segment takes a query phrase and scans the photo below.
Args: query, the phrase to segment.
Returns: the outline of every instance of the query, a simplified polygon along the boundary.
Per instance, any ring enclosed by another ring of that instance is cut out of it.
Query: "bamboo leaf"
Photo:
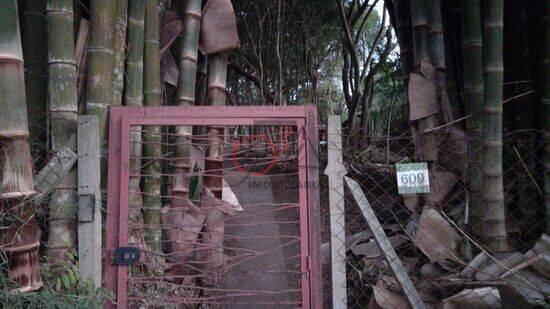
[[[63,287],[64,285],[65,289],[69,289],[71,285],[70,286],[70,282],[69,275],[66,273],[61,276],[62,283],[63,281]]]
[[[58,277],[55,281],[55,289],[56,291],[60,291],[61,289],[61,278]]]
[[[200,202],[200,197],[202,190],[202,185],[203,179],[202,175],[200,175],[201,170],[196,161],[194,168],[193,169],[193,175],[191,178],[189,186],[190,198],[192,201],[196,202]]]

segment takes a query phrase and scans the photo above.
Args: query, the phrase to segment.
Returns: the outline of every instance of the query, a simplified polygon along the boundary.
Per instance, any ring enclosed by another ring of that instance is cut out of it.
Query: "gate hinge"
[[[112,262],[112,264],[117,265],[122,265],[129,266],[134,264],[138,262],[140,257],[140,252],[138,248],[134,247],[117,247],[114,251],[114,256]]]

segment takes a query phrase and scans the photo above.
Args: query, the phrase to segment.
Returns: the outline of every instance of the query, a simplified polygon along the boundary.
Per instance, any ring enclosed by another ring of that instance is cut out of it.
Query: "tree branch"
[[[250,72],[249,72],[239,64],[231,59],[230,66],[235,72],[236,72],[251,82],[260,90],[264,89],[266,100],[268,100],[272,105],[275,101],[274,94],[270,91],[266,89],[265,88],[260,80],[257,76]]]

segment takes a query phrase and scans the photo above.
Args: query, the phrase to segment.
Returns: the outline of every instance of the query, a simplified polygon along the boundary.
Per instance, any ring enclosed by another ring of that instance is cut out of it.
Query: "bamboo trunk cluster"
[[[160,158],[162,154],[161,147],[161,126],[149,126],[144,128],[143,137],[143,156],[147,158],[144,163],[143,173],[145,174],[142,181],[143,191],[143,213],[145,225],[149,227],[145,230],[145,238],[148,248],[157,252],[162,252],[161,210],[162,206],[161,195],[161,188],[162,182],[161,175],[162,171]],[[144,91],[144,106],[161,106],[161,89],[160,66],[159,43],[159,16],[156,0],[146,0],[145,13],[144,46]]]
[[[30,151],[24,76],[24,64],[20,36],[17,4],[17,0],[0,0],[0,111],[0,162],[0,251],[8,257],[8,279],[16,285],[8,288],[15,288],[20,292],[26,292],[39,289],[43,284],[40,276],[38,259],[39,233],[33,207],[30,198],[34,193],[32,162]]]
[[[47,45],[46,16],[45,18],[46,7],[46,1],[42,0],[30,0],[24,2],[23,11],[23,27],[22,32],[23,54],[25,61],[25,79],[27,104],[29,119],[29,127],[31,150],[34,158],[46,158],[48,136],[47,121]],[[42,162],[38,161],[37,167],[41,166]]]
[[[76,152],[77,110],[76,85],[77,75],[74,54],[73,7],[71,0],[49,0],[47,7],[48,31],[48,73],[49,111],[51,122],[51,141],[52,151],[56,152],[66,147]],[[77,206],[76,192],[77,188],[77,169],[73,167],[66,177],[62,180],[58,187],[53,191],[50,206],[48,244],[48,256],[51,263],[57,265],[68,261],[67,252],[76,246],[75,217]]]
[[[469,203],[472,215],[472,224],[474,235],[482,235],[483,232],[479,223],[483,206],[482,195],[482,158],[481,143],[482,127],[483,93],[483,57],[482,36],[481,13],[481,4],[479,0],[473,0],[469,1],[463,1],[463,40],[462,44],[464,61],[463,62],[463,73],[465,111],[467,115],[472,115],[466,122],[466,128],[468,136],[468,164],[467,179],[469,195]]]
[[[176,105],[181,106],[191,106],[195,105],[195,90],[197,70],[199,37],[200,31],[200,24],[202,5],[202,0],[188,0],[182,13],[184,14],[184,27],[185,31],[180,45],[178,86],[176,92]],[[193,126],[177,126],[176,131],[177,138],[175,154],[177,159],[174,162],[174,171],[175,175],[172,187],[172,193],[176,198],[172,200],[173,207],[181,206],[182,202],[185,204],[189,196],[189,180],[190,168],[191,140],[193,133]]]
[[[144,26],[145,0],[129,0],[129,6],[128,29],[128,55],[126,61],[126,86],[124,96],[124,106],[143,106],[143,78]],[[129,221],[138,225],[143,223],[142,211],[143,203],[140,185],[142,146],[141,142],[142,138],[141,126],[135,126],[130,133],[131,144],[130,147],[130,154],[133,158],[130,162],[130,173],[137,176],[130,178],[129,188],[130,192],[129,199],[130,206]],[[136,234],[131,236],[136,238],[136,242],[141,242],[143,237],[143,230],[136,230]]]
[[[484,72],[484,115],[482,123],[483,162],[482,191],[482,196],[484,203],[484,207],[482,220],[485,243],[489,249],[495,252],[504,252],[508,250],[507,238],[505,224],[504,194],[503,189],[502,148],[502,120],[503,54],[503,0],[498,0],[484,2],[484,27],[483,50]]]

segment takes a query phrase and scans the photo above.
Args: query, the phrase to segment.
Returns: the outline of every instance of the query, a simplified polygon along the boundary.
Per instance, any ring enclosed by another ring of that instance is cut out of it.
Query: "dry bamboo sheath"
[[[30,151],[24,76],[24,64],[21,46],[17,4],[17,0],[0,0],[0,23],[0,111],[0,176],[0,206],[4,215],[2,219],[2,233],[0,233],[0,249],[9,259],[9,279],[17,284],[19,292],[26,292],[39,289],[42,285],[39,269],[38,256],[39,243],[37,226],[32,203],[28,202],[34,193],[32,162]]]

